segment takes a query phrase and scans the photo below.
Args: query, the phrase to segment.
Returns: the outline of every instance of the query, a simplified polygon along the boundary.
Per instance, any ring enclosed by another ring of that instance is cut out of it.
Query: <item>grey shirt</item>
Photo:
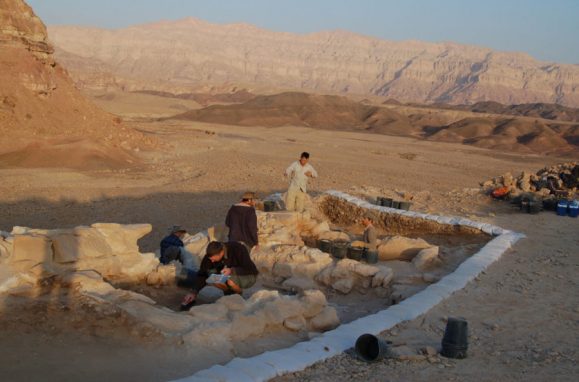
[[[375,251],[377,248],[377,234],[376,229],[373,225],[369,225],[364,231],[363,236],[363,241],[366,243],[366,247],[370,250]]]

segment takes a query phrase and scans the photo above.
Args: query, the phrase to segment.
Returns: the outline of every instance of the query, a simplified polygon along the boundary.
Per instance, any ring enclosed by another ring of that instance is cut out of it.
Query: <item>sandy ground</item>
[[[444,329],[443,317],[456,315],[468,318],[471,331],[470,357],[462,361],[388,361],[367,365],[347,353],[314,366],[301,373],[280,378],[284,380],[390,380],[401,381],[433,379],[480,380],[575,380],[578,375],[577,359],[579,315],[577,279],[579,260],[579,220],[559,217],[549,212],[533,215],[522,214],[505,204],[491,201],[475,192],[479,182],[506,172],[534,171],[559,161],[551,157],[514,155],[459,145],[359,133],[321,131],[304,128],[244,128],[180,122],[136,124],[140,130],[170,144],[163,152],[140,152],[145,164],[131,169],[108,171],[84,171],[61,169],[0,169],[0,229],[10,231],[14,225],[48,228],[68,227],[100,221],[153,224],[153,232],[140,242],[143,251],[153,251],[169,226],[180,223],[193,232],[223,221],[227,209],[245,190],[254,190],[263,195],[286,188],[282,172],[303,150],[312,153],[311,162],[321,176],[310,185],[312,194],[331,189],[374,192],[414,199],[414,209],[448,215],[466,216],[523,232],[529,236],[475,281],[421,318],[401,325],[383,336],[418,345],[438,345]],[[5,330],[0,331],[0,369],[9,380],[104,380],[163,380],[191,374],[193,361],[187,353],[143,335],[122,334],[123,327],[116,332],[114,316],[90,323],[106,329],[93,331],[62,324],[62,317],[84,314],[82,309],[44,315],[34,301],[29,301],[25,309],[3,309],[0,323]]]

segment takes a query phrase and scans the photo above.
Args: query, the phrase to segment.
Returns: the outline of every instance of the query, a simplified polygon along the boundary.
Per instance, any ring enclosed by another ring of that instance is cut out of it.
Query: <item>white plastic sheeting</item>
[[[326,194],[343,199],[362,208],[375,210],[391,214],[397,214],[409,217],[434,221],[441,224],[469,226],[496,237],[478,252],[466,260],[452,273],[398,304],[377,313],[361,318],[337,328],[307,342],[301,342],[289,348],[266,352],[257,356],[245,359],[235,358],[224,366],[216,365],[208,369],[200,371],[189,377],[177,380],[181,382],[224,381],[263,381],[290,372],[300,371],[313,364],[336,355],[352,347],[358,337],[366,333],[377,334],[391,328],[401,322],[411,320],[425,313],[455,292],[463,288],[518,241],[526,236],[486,223],[482,223],[463,218],[431,215],[410,211],[404,211],[375,205],[342,192],[330,190]]]

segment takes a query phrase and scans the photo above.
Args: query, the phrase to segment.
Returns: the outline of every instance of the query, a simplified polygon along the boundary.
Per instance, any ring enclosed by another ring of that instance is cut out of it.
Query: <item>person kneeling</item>
[[[257,268],[251,259],[247,247],[238,242],[233,242],[223,243],[215,241],[208,244],[206,253],[201,262],[200,268],[197,274],[196,283],[192,292],[185,296],[181,305],[181,310],[189,310],[194,304],[198,294],[207,284],[211,275],[223,275],[224,283],[215,283],[211,285],[223,290],[226,295],[235,293],[241,294],[243,289],[249,288],[255,284],[258,272]]]

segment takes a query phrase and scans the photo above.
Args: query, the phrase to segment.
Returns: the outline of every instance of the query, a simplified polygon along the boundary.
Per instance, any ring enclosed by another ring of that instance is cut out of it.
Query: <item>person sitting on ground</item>
[[[173,261],[176,260],[182,263],[184,268],[191,271],[195,269],[193,256],[185,250],[184,246],[183,239],[187,231],[179,225],[175,225],[169,230],[170,234],[164,238],[162,240],[160,244],[160,257],[159,261],[163,264],[168,264]]]
[[[301,155],[299,160],[294,162],[285,170],[284,175],[290,179],[290,184],[287,192],[286,201],[286,209],[290,211],[304,212],[305,199],[307,190],[306,190],[308,178],[316,178],[318,175],[315,169],[308,163],[310,155],[308,152],[303,152]]]
[[[242,195],[241,202],[231,206],[227,214],[225,222],[226,225],[229,229],[229,234],[228,238],[230,242],[235,241],[242,242],[248,247],[249,251],[258,245],[258,233],[257,218],[255,208],[254,209],[256,196],[254,192],[247,192]]]
[[[163,264],[167,264],[172,261],[177,260],[181,261],[181,249],[184,248],[184,244],[182,240],[187,232],[187,231],[180,226],[174,225],[170,230],[170,234],[161,240],[160,245],[160,262]]]
[[[207,245],[206,255],[203,258],[197,276],[196,282],[192,292],[185,296],[182,302],[181,309],[188,310],[194,304],[198,294],[207,284],[207,278],[213,274],[222,274],[230,277],[225,284],[210,284],[224,291],[226,295],[235,293],[241,294],[244,289],[249,288],[254,285],[257,279],[258,271],[256,266],[250,257],[246,246],[238,242],[229,242],[225,243],[213,241]]]
[[[363,240],[368,251],[376,251],[377,247],[377,233],[376,229],[373,224],[373,217],[367,215],[362,218],[362,223],[365,228],[363,234]]]

